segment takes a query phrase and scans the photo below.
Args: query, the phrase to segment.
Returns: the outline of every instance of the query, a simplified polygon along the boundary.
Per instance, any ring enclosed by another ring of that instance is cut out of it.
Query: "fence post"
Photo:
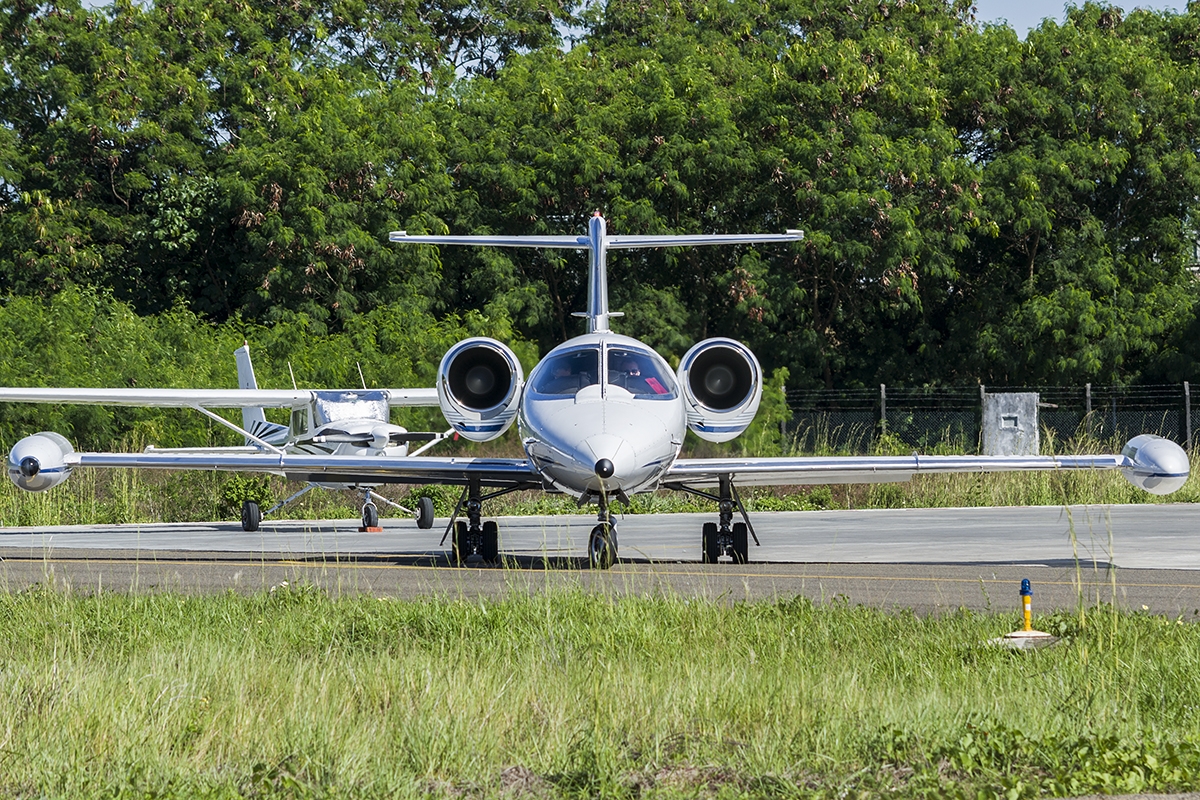
[[[984,429],[986,424],[985,415],[985,407],[986,387],[981,383],[979,387],[980,391],[979,435],[977,442],[977,452],[983,453],[983,443]]]
[[[787,421],[793,413],[788,402],[786,384],[780,387],[784,398],[784,403],[787,413],[780,419],[781,446],[786,447],[787,425]]]
[[[886,384],[880,383],[880,406],[881,428],[881,432],[884,437],[887,433],[887,419],[886,396]]]
[[[1091,384],[1090,382],[1085,385],[1085,416],[1084,420],[1086,433],[1090,438],[1093,434],[1093,424],[1091,416],[1092,410],[1092,401]]]
[[[1189,454],[1192,448],[1192,424],[1190,410],[1190,387],[1189,382],[1183,381],[1184,403],[1185,428],[1186,436],[1186,444]]]

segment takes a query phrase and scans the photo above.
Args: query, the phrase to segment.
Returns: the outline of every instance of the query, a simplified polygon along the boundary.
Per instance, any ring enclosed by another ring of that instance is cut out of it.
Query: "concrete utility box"
[[[985,393],[983,399],[983,454],[991,456],[1007,456],[1038,455],[1040,451],[1039,422],[1039,393]]]

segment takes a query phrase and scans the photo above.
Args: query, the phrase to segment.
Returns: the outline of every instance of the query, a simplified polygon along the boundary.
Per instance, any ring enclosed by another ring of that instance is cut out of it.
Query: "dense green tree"
[[[1200,13],[1144,12],[1089,2],[1019,40],[1007,26],[978,26],[967,0],[779,0],[607,0],[575,18],[572,0],[176,0],[85,9],[75,0],[0,0],[0,292],[49,302],[69,287],[95,287],[143,314],[195,313],[215,322],[238,319],[339,336],[351,334],[382,308],[420,327],[471,319],[546,347],[580,330],[587,264],[581,254],[394,247],[385,242],[388,230],[532,233],[579,232],[594,211],[606,213],[614,232],[808,231],[800,246],[615,252],[609,260],[613,307],[628,313],[617,329],[644,338],[672,358],[706,335],[733,335],[751,344],[768,369],[787,368],[793,386],[1191,379],[1199,356],[1196,287],[1191,274],[1199,192]],[[562,26],[572,25],[577,44],[561,47]]]
[[[952,330],[957,339],[977,342],[968,368],[989,382],[1127,381],[1141,373],[1157,378],[1172,332],[1186,325],[1196,293],[1189,272],[1195,234],[1186,227],[1200,196],[1200,80],[1195,51],[1197,16],[1135,12],[1124,20],[1119,9],[1091,4],[1071,11],[1064,26],[1048,22],[1021,44],[1007,28],[990,28],[962,42],[944,77],[965,154],[980,167],[984,226],[962,259],[964,307]]]

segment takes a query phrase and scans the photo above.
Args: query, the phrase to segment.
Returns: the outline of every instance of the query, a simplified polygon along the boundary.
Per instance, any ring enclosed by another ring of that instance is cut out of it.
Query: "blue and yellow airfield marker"
[[[1020,595],[1022,600],[1023,614],[1023,628],[995,639],[989,640],[988,644],[1006,647],[1010,649],[1027,650],[1040,648],[1052,645],[1058,642],[1058,638],[1050,634],[1032,628],[1032,602],[1033,592],[1029,578],[1021,581]]]

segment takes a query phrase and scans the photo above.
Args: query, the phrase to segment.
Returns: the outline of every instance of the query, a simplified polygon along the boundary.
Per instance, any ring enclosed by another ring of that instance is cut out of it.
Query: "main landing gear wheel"
[[[419,529],[428,529],[432,528],[434,521],[434,505],[432,499],[428,497],[421,497],[418,502],[416,512],[416,521]]]
[[[735,564],[744,564],[748,563],[749,555],[749,549],[748,528],[745,522],[739,522],[732,525],[732,537],[731,556]]]
[[[490,520],[482,523],[482,540],[480,546],[480,554],[485,562],[490,563],[496,563],[499,559],[498,524],[494,521]]]
[[[703,524],[702,531],[702,563],[717,563],[720,553],[717,524],[711,522]]]
[[[378,510],[375,504],[368,502],[363,506],[362,513],[362,522],[364,528],[374,528],[379,527],[379,515]]]
[[[589,566],[594,569],[606,570],[615,563],[617,556],[617,543],[615,531],[610,525],[600,524],[592,529],[589,539]]]
[[[463,564],[470,553],[470,549],[468,543],[468,526],[466,521],[462,520],[456,520],[454,526],[451,542],[450,561],[452,566],[459,566]]]
[[[249,532],[258,531],[262,517],[262,515],[259,505],[253,501],[245,501],[242,506],[241,517],[241,523],[244,531]]]

